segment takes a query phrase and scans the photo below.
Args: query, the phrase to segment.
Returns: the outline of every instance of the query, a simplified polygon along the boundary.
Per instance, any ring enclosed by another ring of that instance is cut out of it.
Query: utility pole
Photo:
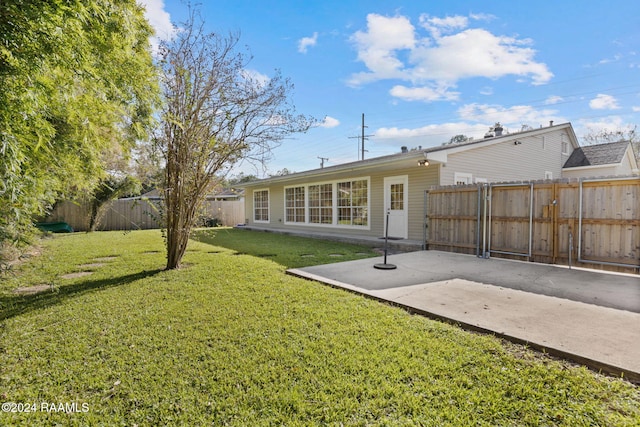
[[[328,158],[320,157],[318,156],[317,158],[321,160],[321,168],[324,168],[324,162],[329,160]]]
[[[375,135],[365,135],[365,128],[367,128],[367,126],[365,126],[365,115],[363,112],[362,117],[361,136],[348,137],[351,139],[354,138],[358,138],[361,143],[360,145],[359,143],[359,150],[357,150],[361,153],[360,160],[364,160],[364,154],[366,150],[365,151],[364,144],[365,140],[368,140],[368,137],[371,137]]]

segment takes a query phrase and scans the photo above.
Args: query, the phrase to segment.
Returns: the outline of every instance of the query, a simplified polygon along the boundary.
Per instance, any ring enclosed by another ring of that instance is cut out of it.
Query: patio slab
[[[396,305],[424,315],[458,324],[468,329],[492,333],[515,342],[524,343],[536,349],[586,365],[593,369],[624,377],[634,382],[640,382],[640,279],[638,275],[619,274],[497,259],[486,260],[472,256],[435,251],[421,251],[390,256],[387,262],[397,265],[396,270],[379,270],[372,267],[381,260],[376,258],[288,270],[290,274],[349,290]]]

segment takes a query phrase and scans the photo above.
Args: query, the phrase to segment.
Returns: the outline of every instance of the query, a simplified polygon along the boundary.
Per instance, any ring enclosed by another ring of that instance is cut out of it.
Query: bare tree
[[[636,160],[640,161],[640,138],[637,132],[637,125],[630,125],[623,129],[609,130],[605,128],[600,130],[593,130],[592,128],[588,134],[584,135],[583,139],[588,145],[625,141],[629,141],[632,146]]]
[[[178,268],[187,246],[190,232],[195,222],[198,209],[221,173],[240,160],[263,162],[268,158],[272,148],[288,135],[308,130],[314,121],[306,116],[298,115],[289,100],[292,84],[277,71],[274,77],[266,79],[246,70],[250,56],[238,48],[239,34],[224,35],[205,33],[202,20],[192,8],[188,19],[175,39],[162,46],[160,64],[162,68],[165,104],[157,140],[165,157],[165,197],[167,269]]]

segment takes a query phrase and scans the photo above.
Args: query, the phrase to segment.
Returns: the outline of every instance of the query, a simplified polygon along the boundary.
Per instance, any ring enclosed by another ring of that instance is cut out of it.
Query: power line
[[[360,160],[364,160],[364,152],[365,154],[364,142],[370,138],[368,137],[376,136],[372,134],[370,135],[365,135],[365,128],[369,127],[365,125],[365,115],[366,114],[362,113],[361,135],[350,137],[349,136],[350,139],[357,138],[358,138],[361,143],[360,145],[359,143],[359,152],[361,152]]]

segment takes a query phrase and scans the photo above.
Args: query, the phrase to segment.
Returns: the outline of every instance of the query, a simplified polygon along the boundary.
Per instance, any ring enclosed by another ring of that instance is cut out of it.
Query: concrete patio
[[[484,259],[469,255],[435,251],[418,251],[388,256],[388,263],[398,266],[392,270],[375,269],[373,264],[382,263],[382,258],[376,258],[287,270],[291,274],[355,292],[434,318],[454,323],[468,329],[490,333],[587,366],[595,370],[626,378],[640,383],[640,277],[636,275],[604,272],[500,259]]]

